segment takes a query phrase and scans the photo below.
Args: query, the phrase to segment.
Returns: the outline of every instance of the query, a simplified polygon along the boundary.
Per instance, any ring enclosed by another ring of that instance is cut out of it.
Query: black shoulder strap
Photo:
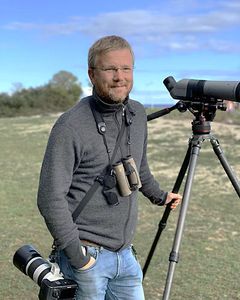
[[[84,197],[79,204],[72,214],[73,221],[75,222],[77,218],[85,206],[92,197],[100,185],[101,184],[100,181],[95,180],[94,183],[85,195]]]
[[[100,175],[96,177],[94,183],[90,188],[86,194],[72,214],[73,221],[75,221],[85,206],[92,197],[100,185],[103,184],[103,178],[107,170],[108,166],[107,166]],[[117,139],[116,144],[111,157],[109,164],[112,165],[113,162],[115,157],[123,135],[125,130],[125,122],[122,122],[122,125],[119,133]],[[95,118],[96,124],[98,120]],[[100,133],[102,134],[106,133],[104,132],[105,133]],[[98,122],[97,126],[99,124]]]
[[[106,130],[106,125],[101,114],[94,108],[93,102],[90,102],[90,106],[96,123],[98,132],[103,135],[105,134]]]

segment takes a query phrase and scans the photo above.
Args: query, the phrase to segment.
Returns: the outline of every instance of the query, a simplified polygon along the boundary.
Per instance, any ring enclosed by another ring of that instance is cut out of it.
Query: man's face
[[[132,88],[133,84],[133,60],[132,55],[129,49],[121,49],[117,50],[113,50],[103,54],[97,56],[95,62],[94,68],[89,68],[88,73],[92,83],[95,87],[97,94],[105,101],[111,103],[122,103],[126,98],[129,94]]]

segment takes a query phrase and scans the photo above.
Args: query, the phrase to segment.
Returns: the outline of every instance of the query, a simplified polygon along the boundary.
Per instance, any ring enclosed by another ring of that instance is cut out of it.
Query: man
[[[147,141],[147,122],[144,107],[138,102],[128,98],[133,85],[133,77],[134,57],[132,49],[126,40],[117,36],[107,36],[96,41],[89,50],[88,61],[88,73],[93,86],[93,95],[83,99],[59,118],[55,124],[50,135],[41,171],[38,198],[38,206],[45,219],[48,228],[53,237],[58,250],[58,262],[65,277],[75,280],[78,284],[77,299],[88,299],[100,300],[109,299],[140,300],[144,299],[141,268],[134,255],[131,244],[134,236],[137,220],[137,188],[156,205],[163,205],[172,201],[171,208],[175,208],[181,200],[181,195],[164,192],[159,186],[150,172],[146,157]],[[74,222],[71,215],[96,180],[102,183],[93,195]],[[125,173],[118,172],[129,158],[133,158],[133,163],[126,168]],[[121,188],[122,179],[126,181]],[[135,175],[132,180],[129,175]]]

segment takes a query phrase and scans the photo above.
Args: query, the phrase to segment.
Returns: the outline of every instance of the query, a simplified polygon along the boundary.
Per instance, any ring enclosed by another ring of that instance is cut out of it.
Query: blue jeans
[[[133,252],[132,246],[118,252],[112,252],[100,247],[95,247],[87,246],[89,252],[96,260],[95,264],[86,270],[79,270],[72,267],[69,263],[67,258],[62,251],[59,252],[58,261],[61,270],[65,278],[74,280],[78,285],[77,296],[76,300],[144,300],[144,296],[142,284],[142,270]]]

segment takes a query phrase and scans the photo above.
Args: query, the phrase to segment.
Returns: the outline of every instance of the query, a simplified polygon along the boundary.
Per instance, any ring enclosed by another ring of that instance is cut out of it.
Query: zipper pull
[[[124,109],[124,113],[123,116],[125,116],[125,120],[127,126],[128,124],[128,126],[132,124],[132,118],[130,114],[127,106],[124,106],[123,111]]]
[[[126,116],[125,115],[125,107],[123,103],[122,108],[122,117]]]

